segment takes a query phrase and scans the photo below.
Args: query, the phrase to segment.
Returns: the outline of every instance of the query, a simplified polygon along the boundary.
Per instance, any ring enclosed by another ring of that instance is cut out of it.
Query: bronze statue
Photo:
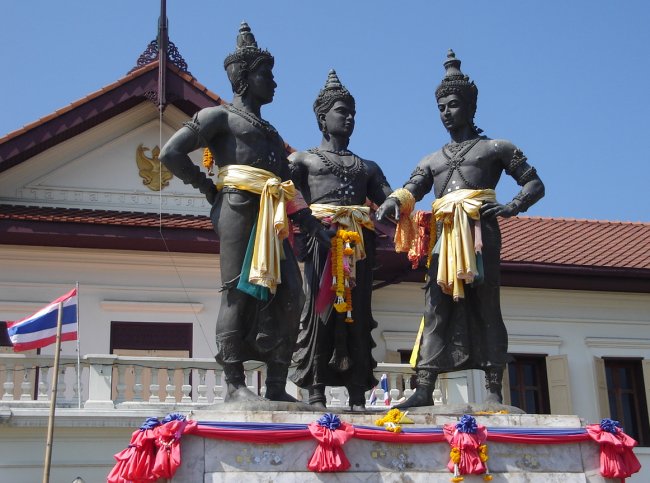
[[[210,217],[220,240],[220,260],[223,293],[216,328],[216,359],[223,367],[227,386],[226,401],[261,399],[246,388],[243,362],[252,359],[267,363],[266,398],[277,401],[295,401],[285,390],[287,372],[297,335],[300,316],[304,301],[300,271],[291,247],[286,239],[289,228],[286,214],[304,230],[318,237],[325,229],[306,209],[285,208],[296,192],[291,180],[285,144],[271,124],[260,117],[261,106],[272,102],[276,85],[272,71],[274,59],[268,51],[259,49],[249,26],[243,22],[238,33],[236,51],[226,57],[224,66],[234,91],[233,103],[202,109],[163,146],[160,159],[176,177],[200,190],[212,205]],[[188,158],[188,152],[207,147],[219,167],[216,185]],[[330,241],[326,233],[320,242],[326,245]]]
[[[301,328],[294,360],[299,364],[291,378],[299,387],[308,388],[310,405],[325,409],[325,386],[345,386],[348,391],[351,410],[363,410],[365,406],[365,392],[377,384],[372,370],[377,366],[370,350],[375,346],[370,331],[377,326],[371,314],[372,272],[375,261],[375,235],[366,198],[380,205],[392,191],[376,162],[362,159],[348,149],[349,140],[354,128],[355,100],[332,69],[313,106],[322,135],[320,146],[306,151],[293,153],[290,158],[293,181],[300,190],[315,216],[328,225],[339,230],[331,251],[313,237],[307,237],[304,248],[306,301],[301,318]]]
[[[426,288],[424,322],[416,355],[417,391],[397,408],[433,405],[432,392],[438,374],[465,369],[483,369],[485,373],[488,403],[502,403],[502,375],[509,358],[507,352],[507,332],[501,314],[499,292],[501,239],[497,217],[510,217],[525,211],[544,195],[544,185],[521,151],[509,141],[487,138],[474,124],[478,93],[477,87],[460,69],[460,62],[450,50],[445,65],[446,74],[435,93],[442,123],[450,134],[451,142],[438,151],[421,160],[404,186],[389,197],[377,212],[378,219],[389,217],[404,221],[415,203],[433,188],[437,199],[431,209],[437,223],[432,235],[438,239],[431,254]],[[497,202],[494,189],[504,171],[515,179],[523,189],[506,205]]]

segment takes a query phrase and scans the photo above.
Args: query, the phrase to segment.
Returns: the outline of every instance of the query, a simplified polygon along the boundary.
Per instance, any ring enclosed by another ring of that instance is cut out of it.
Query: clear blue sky
[[[644,0],[608,1],[520,1],[348,0],[344,1],[264,0],[168,0],[169,35],[188,63],[190,72],[202,83],[229,101],[232,94],[221,62],[233,50],[240,20],[249,22],[260,46],[269,49],[276,58],[275,75],[279,85],[274,102],[263,109],[263,116],[275,125],[289,143],[301,150],[318,144],[320,137],[311,107],[332,66],[357,100],[357,126],[349,147],[361,156],[379,162],[393,187],[401,186],[421,157],[440,148],[449,139],[436,113],[434,91],[442,76],[446,49],[453,48],[462,62],[462,68],[479,86],[479,104],[476,122],[489,137],[510,139],[523,150],[546,184],[547,196],[529,211],[529,215],[650,222],[647,188],[650,178],[650,138],[648,131],[650,55],[650,3]],[[156,33],[160,0],[34,0],[3,2],[0,33],[3,73],[0,77],[0,137],[123,77]],[[508,201],[517,191],[516,183],[504,176],[497,190],[501,202]]]

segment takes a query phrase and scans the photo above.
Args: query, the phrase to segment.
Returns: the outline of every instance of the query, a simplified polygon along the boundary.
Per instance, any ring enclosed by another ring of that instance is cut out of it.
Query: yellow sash
[[[435,201],[432,205],[433,215],[437,221],[442,221],[443,225],[440,243],[440,250],[437,275],[437,282],[445,293],[452,295],[455,301],[464,297],[463,283],[471,283],[478,272],[476,265],[476,251],[480,251],[480,214],[479,209],[484,201],[496,201],[495,191],[491,189],[476,190],[463,189],[454,191]],[[469,219],[477,220],[477,237],[472,237]]]
[[[245,165],[228,165],[219,169],[216,184],[218,190],[226,186],[261,195],[256,231],[255,243],[249,278],[250,283],[269,288],[271,293],[275,293],[277,285],[281,283],[280,262],[282,255],[282,240],[288,236],[289,226],[286,210],[286,203],[295,196],[296,191],[292,181],[282,182],[278,176],[268,171]]]
[[[367,228],[374,231],[374,225],[370,217],[370,208],[366,206],[356,205],[339,206],[328,204],[313,204],[309,206],[314,216],[319,219],[330,218],[332,223],[336,223],[350,231],[354,231],[360,235],[360,242],[355,246],[354,261],[364,260],[366,256],[362,230],[363,227]]]

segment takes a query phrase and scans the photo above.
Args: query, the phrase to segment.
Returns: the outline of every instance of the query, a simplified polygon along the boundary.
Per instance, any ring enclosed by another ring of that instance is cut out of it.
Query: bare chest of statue
[[[228,120],[228,131],[220,135],[215,145],[217,161],[220,166],[231,164],[247,165],[279,174],[282,166],[286,159],[286,150],[280,136],[271,124],[250,113],[228,106],[229,115]]]
[[[342,154],[334,153],[327,151],[312,149],[308,160],[308,181],[310,203],[332,204],[340,206],[364,204],[367,195],[368,175],[367,167],[361,158],[348,151]]]
[[[433,175],[434,186],[436,197],[440,198],[453,191],[461,189],[495,189],[503,170],[502,163],[498,156],[489,144],[491,140],[483,138],[478,138],[458,143],[454,143],[446,145],[432,156],[430,168]]]

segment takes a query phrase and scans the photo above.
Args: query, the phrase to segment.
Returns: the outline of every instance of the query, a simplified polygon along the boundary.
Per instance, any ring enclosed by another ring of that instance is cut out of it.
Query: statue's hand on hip
[[[384,221],[388,219],[392,221],[398,221],[400,217],[400,205],[399,201],[395,198],[389,197],[384,202],[377,211],[375,216],[378,221]]]
[[[497,216],[508,218],[518,214],[514,207],[510,204],[503,205],[497,202],[487,202],[481,206],[480,211],[482,217],[487,218],[493,218]]]

